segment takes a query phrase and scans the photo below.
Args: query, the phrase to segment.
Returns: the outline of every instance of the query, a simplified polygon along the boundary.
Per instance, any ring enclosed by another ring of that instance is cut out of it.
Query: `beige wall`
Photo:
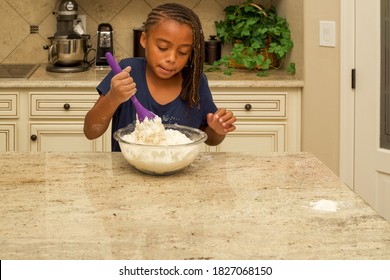
[[[294,47],[291,52],[286,58],[286,62],[294,62],[296,65],[296,77],[302,79],[303,75],[303,63],[304,59],[303,46],[303,39],[304,41],[303,32],[304,27],[303,22],[303,0],[296,0],[292,1],[286,0],[273,0],[272,2],[277,9],[279,16],[286,18],[289,24],[289,27],[291,31],[291,35],[294,43]]]
[[[339,100],[340,90],[340,71],[339,67],[340,59],[339,54],[340,44],[339,33],[340,13],[339,0],[304,0],[304,79],[305,85],[303,90],[302,103],[302,150],[310,152],[314,154],[337,174],[339,173],[339,137],[340,121],[339,108],[340,104]],[[325,20],[336,21],[336,28],[337,32],[336,41],[336,48],[322,47],[319,46],[319,20]]]
[[[47,51],[42,48],[48,44],[48,37],[53,36],[56,30],[56,16],[52,13],[56,8],[57,0],[0,0],[0,41],[2,45],[0,49],[0,63],[47,63]],[[131,57],[133,53],[133,28],[141,26],[151,8],[165,2],[171,2],[171,0],[118,0],[114,1],[98,0],[76,0],[79,7],[79,15],[86,15],[87,21],[87,32],[91,37],[91,45],[95,48],[97,39],[96,35],[98,24],[104,22],[110,23],[114,30],[114,46],[115,56],[119,58]],[[302,47],[302,0],[289,1],[279,0],[259,0],[255,2],[267,5],[272,2],[280,10],[280,14],[292,22],[290,26],[293,38],[296,42],[296,46],[287,60],[296,62],[298,71],[302,75],[303,56]],[[179,0],[178,2],[190,7],[198,14],[201,19],[206,38],[216,33],[214,22],[224,18],[224,7],[241,3],[245,0]],[[38,34],[30,34],[30,25],[36,25],[40,28]]]
[[[48,42],[47,38],[54,35],[56,28],[56,16],[52,14],[56,7],[57,0],[0,0],[0,40],[2,47],[0,50],[0,63],[47,63],[47,51],[42,49]],[[76,0],[79,7],[79,15],[86,15],[87,21],[87,33],[91,35],[91,43],[95,48],[97,39],[96,36],[98,24],[105,22],[109,23],[113,26],[114,32],[114,50],[118,58],[128,57],[133,55],[133,35],[132,28],[141,26],[151,8],[165,2],[170,2],[172,1],[146,0],[117,0],[113,1],[101,0]],[[177,1],[191,8],[199,14],[207,37],[215,33],[214,20],[224,17],[223,7],[229,4],[239,3],[242,1],[214,0],[182,0]],[[39,34],[30,34],[30,25],[39,25]]]
[[[1,44],[0,53],[0,63],[47,63],[47,51],[42,48],[48,44],[48,37],[53,36],[56,30],[56,16],[52,13],[56,6],[57,0],[0,0],[0,40]],[[79,15],[86,15],[87,21],[87,33],[91,35],[91,42],[94,48],[97,40],[96,35],[98,24],[105,22],[110,23],[114,30],[114,50],[118,58],[133,56],[133,28],[141,26],[151,8],[165,2],[173,2],[169,0],[117,0],[113,1],[101,0],[75,0],[79,7]],[[202,22],[206,38],[215,33],[214,21],[224,18],[223,8],[227,6],[241,3],[245,0],[180,0],[179,2],[193,9],[199,16]],[[30,34],[30,24],[39,26],[39,34]],[[271,0],[258,0],[267,3]]]

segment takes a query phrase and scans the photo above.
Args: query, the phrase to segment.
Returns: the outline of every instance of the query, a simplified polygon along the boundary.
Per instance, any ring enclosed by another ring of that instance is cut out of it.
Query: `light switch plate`
[[[336,45],[336,22],[334,21],[320,21],[320,46],[329,47],[335,47]]]

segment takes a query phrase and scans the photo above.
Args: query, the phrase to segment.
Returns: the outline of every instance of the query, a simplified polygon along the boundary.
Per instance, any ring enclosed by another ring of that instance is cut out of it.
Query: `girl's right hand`
[[[114,76],[111,81],[110,92],[109,90],[108,96],[114,100],[119,104],[120,104],[126,101],[132,96],[136,93],[137,89],[136,88],[136,84],[133,79],[130,75],[131,68],[132,67],[128,66],[121,72]]]

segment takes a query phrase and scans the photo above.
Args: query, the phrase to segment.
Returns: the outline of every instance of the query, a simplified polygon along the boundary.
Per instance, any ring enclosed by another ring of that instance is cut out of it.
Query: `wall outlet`
[[[329,47],[335,47],[336,45],[336,25],[335,21],[320,21],[320,46]]]

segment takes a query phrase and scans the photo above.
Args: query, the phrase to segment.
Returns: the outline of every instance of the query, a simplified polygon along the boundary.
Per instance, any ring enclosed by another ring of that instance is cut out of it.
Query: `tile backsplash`
[[[54,12],[57,8],[58,0],[0,0],[0,39],[1,43],[0,54],[0,63],[48,63],[48,51],[43,48],[49,43],[48,37],[53,36],[56,31],[56,16]],[[133,29],[141,26],[151,9],[160,4],[174,1],[170,0],[117,0],[113,1],[99,0],[76,0],[79,15],[86,15],[86,33],[91,36],[90,42],[94,50],[97,40],[97,28],[100,23],[110,23],[114,31],[114,48],[115,56],[119,59],[133,56]],[[214,21],[224,18],[224,7],[241,3],[245,0],[182,0],[177,2],[183,4],[193,9],[201,19],[206,39],[211,35],[216,34]],[[258,2],[268,6],[272,0],[259,0]],[[34,30],[30,33],[31,26]]]

